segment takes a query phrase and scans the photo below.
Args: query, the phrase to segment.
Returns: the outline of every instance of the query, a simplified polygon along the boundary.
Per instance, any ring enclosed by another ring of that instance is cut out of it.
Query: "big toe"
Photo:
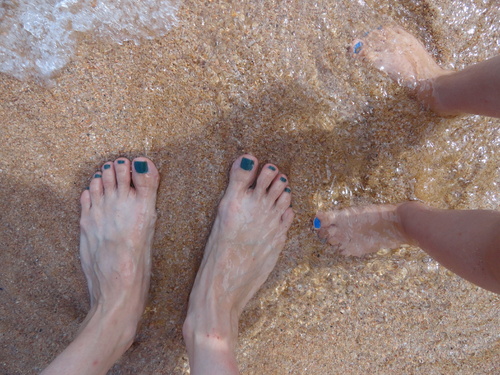
[[[137,195],[146,198],[151,196],[155,196],[159,183],[159,173],[156,167],[152,161],[144,157],[139,157],[133,160],[132,177],[133,184],[136,191]]]
[[[356,57],[360,57],[364,55],[365,49],[365,44],[366,42],[360,39],[355,39],[351,44],[350,50],[353,56]]]
[[[255,182],[258,165],[258,160],[252,155],[248,154],[244,154],[237,159],[233,164],[230,173],[229,183],[228,187],[228,191],[235,192],[244,192],[248,190],[253,184]]]
[[[333,224],[334,224],[335,219],[336,215],[335,211],[331,211],[323,212],[319,211],[321,212],[318,212],[313,220],[313,223],[314,229],[319,229],[327,227]]]

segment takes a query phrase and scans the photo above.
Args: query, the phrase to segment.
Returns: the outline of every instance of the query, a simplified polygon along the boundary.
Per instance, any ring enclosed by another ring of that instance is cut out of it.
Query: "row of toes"
[[[159,180],[159,175],[157,170],[153,163],[148,159],[144,157],[139,157],[131,161],[126,158],[119,158],[114,161],[105,162],[100,170],[96,171],[93,176],[87,189],[82,193],[81,200],[83,208],[90,208],[91,204],[95,204],[102,200],[105,195],[109,195],[128,196],[131,192],[146,197],[155,192],[157,188]]]
[[[149,159],[142,157],[131,161],[126,158],[118,158],[114,162],[110,161],[103,164],[102,168],[94,174],[87,190],[83,192],[81,199],[83,208],[88,210],[92,204],[97,204],[107,195],[127,196],[132,192],[139,195],[147,196],[156,191],[159,177],[155,166]],[[240,196],[249,193],[254,194],[257,198],[266,202],[269,207],[278,209],[283,214],[291,204],[291,189],[286,175],[280,172],[277,166],[273,164],[265,164],[258,174],[258,161],[253,155],[245,154],[235,161],[231,170],[228,190]]]
[[[271,207],[275,207],[282,212],[291,205],[291,189],[286,175],[280,172],[277,166],[273,164],[265,164],[258,174],[259,167],[257,159],[253,155],[245,154],[239,158],[234,162],[231,170],[230,179],[228,190],[234,190],[238,195],[249,194],[254,194],[256,198],[265,201]]]

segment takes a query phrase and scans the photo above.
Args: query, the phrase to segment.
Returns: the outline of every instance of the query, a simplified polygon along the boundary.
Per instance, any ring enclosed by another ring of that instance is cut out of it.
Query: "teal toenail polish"
[[[354,49],[354,53],[357,54],[361,51],[363,44],[362,42],[359,42],[355,44]]]
[[[288,187],[287,186],[284,190],[285,192],[290,193],[291,193],[291,189]]]
[[[243,170],[250,171],[252,170],[254,165],[254,161],[250,159],[244,158],[242,158],[240,165],[240,166]]]
[[[123,160],[118,160],[117,163],[119,164],[123,164],[126,162]]]
[[[137,173],[143,174],[148,172],[148,166],[147,162],[143,161],[135,161],[134,163],[134,167]]]
[[[93,176],[96,178],[101,178],[102,177],[101,174],[97,174],[97,173]]]
[[[285,182],[287,181],[285,177],[280,177],[280,181]]]
[[[317,216],[314,220],[314,228],[316,229],[320,229],[321,227],[321,222],[319,218],[318,220]]]
[[[111,167],[110,164],[106,164],[103,166],[103,170],[104,168],[105,170],[110,168]]]
[[[268,168],[273,171],[277,170],[276,169],[274,166],[270,165],[269,164]]]
[[[87,187],[84,189],[89,190],[90,190],[90,187]]]

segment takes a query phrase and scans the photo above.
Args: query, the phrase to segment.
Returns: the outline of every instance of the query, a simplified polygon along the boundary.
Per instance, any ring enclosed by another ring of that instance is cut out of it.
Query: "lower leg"
[[[238,321],[245,305],[265,281],[275,265],[286,240],[286,235],[294,215],[290,206],[291,196],[287,178],[273,165],[265,165],[257,177],[257,161],[252,155],[245,155],[236,160],[231,169],[229,185],[219,206],[218,213],[205,249],[203,259],[196,277],[189,301],[189,307],[183,330],[192,374],[218,374],[238,374],[238,369],[235,354],[238,332]]]
[[[500,293],[500,212],[489,210],[444,210],[431,208],[416,202],[408,202],[398,206],[397,211],[404,232],[407,237],[412,239],[431,256],[444,266],[467,280],[493,292]]]
[[[464,70],[438,76],[433,83],[433,91],[436,111],[440,112],[453,114],[456,113],[468,113],[496,117],[500,117],[500,56],[497,56],[466,68]]]

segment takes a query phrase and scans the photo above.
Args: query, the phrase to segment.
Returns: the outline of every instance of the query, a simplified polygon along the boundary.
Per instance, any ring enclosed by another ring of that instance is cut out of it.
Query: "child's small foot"
[[[324,212],[318,212],[314,220],[314,228],[318,230],[319,237],[326,240],[331,244],[338,247],[343,255],[349,255],[360,256],[380,250],[382,248],[394,249],[403,244],[408,242],[403,233],[400,223],[399,217],[396,211],[397,205],[372,205],[364,207],[352,207],[348,209]]]
[[[387,26],[375,30],[368,34],[365,38],[356,40],[352,43],[351,50],[353,56],[370,62],[378,69],[388,74],[390,78],[403,85],[415,91],[419,99],[428,107],[439,113],[433,91],[433,83],[437,77],[451,73],[439,67],[433,58],[427,51],[420,41],[400,27],[396,26]]]

